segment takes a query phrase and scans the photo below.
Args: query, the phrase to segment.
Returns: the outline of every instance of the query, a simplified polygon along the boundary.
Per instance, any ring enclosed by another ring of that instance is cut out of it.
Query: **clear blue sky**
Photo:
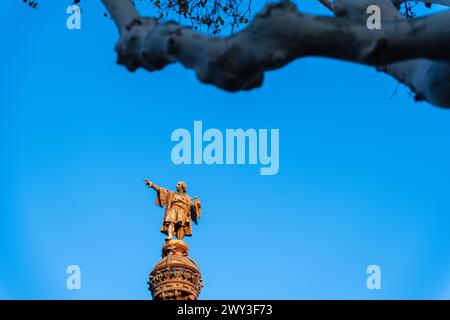
[[[146,177],[163,186],[173,188],[180,178],[188,183],[188,194],[200,196],[205,214],[188,242],[192,256],[201,266],[205,285],[201,299],[239,299],[344,298],[373,299],[450,298],[450,112],[422,103],[416,104],[403,86],[391,100],[397,83],[387,76],[363,66],[324,59],[310,58],[297,61],[278,71],[267,74],[263,88],[249,92],[229,94],[197,82],[193,72],[175,64],[161,72],[151,73],[141,70],[133,74],[115,63],[114,45],[118,35],[113,22],[102,16],[104,11],[98,1],[88,1],[84,6],[81,31],[67,31],[65,10],[70,1],[41,1],[39,10],[28,9],[20,0],[0,2],[0,24],[2,31],[0,63],[0,298],[31,299],[148,299],[147,277],[159,257],[164,237],[159,231],[163,211],[154,205],[154,192],[145,188],[141,179]],[[193,120],[202,120],[205,128],[280,128],[280,172],[274,176],[261,176],[255,166],[175,166],[170,160],[171,132],[177,128],[192,128]],[[382,268],[382,291],[371,291],[366,288],[366,266],[376,264]],[[66,266],[78,264],[82,271],[82,290],[66,290]],[[304,11],[325,13],[313,0],[301,4]]]

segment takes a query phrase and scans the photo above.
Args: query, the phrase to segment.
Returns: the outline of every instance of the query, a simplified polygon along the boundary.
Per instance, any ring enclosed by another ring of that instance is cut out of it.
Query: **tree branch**
[[[450,86],[450,63],[430,60],[426,59],[414,59],[406,61],[380,66],[376,69],[388,74],[396,79],[410,88],[415,95],[416,101],[425,100],[434,105],[448,108],[450,105],[450,93],[448,89]],[[382,11],[382,22],[395,21],[404,21],[405,19],[390,0],[360,0],[357,2],[350,0],[335,0],[335,8],[337,12],[343,11],[345,16],[355,21],[363,21],[366,17],[365,8],[371,4],[375,4],[379,6]]]
[[[378,68],[379,71],[383,71],[409,87],[415,94],[415,101],[427,101],[433,105],[446,108],[450,108],[450,64],[445,62],[439,62],[423,59],[417,59],[383,66]]]
[[[383,22],[381,30],[369,30],[364,20],[346,17],[342,11],[337,10],[336,14],[342,17],[318,16],[300,13],[290,1],[268,5],[258,14],[247,28],[232,36],[220,38],[213,38],[172,22],[160,23],[156,19],[136,17],[129,22],[117,24],[122,26],[121,37],[115,48],[118,54],[118,63],[125,65],[131,72],[141,67],[150,71],[159,70],[172,63],[178,62],[195,71],[200,82],[212,84],[227,91],[247,90],[261,86],[265,71],[278,69],[296,59],[309,56],[327,57],[380,67],[413,59],[426,59],[450,63],[450,10],[410,21],[394,18]],[[340,5],[347,5],[351,9],[351,3],[369,2],[382,4],[387,1],[392,8],[391,0],[364,0],[356,2],[352,0],[334,0],[333,5],[335,10]],[[443,105],[450,107],[450,99]],[[120,21],[129,21],[131,16]],[[107,3],[115,0],[102,0]]]
[[[102,2],[110,14],[113,20],[116,24],[120,33],[126,26],[126,25],[139,16],[137,11],[133,2],[129,0],[102,0]]]

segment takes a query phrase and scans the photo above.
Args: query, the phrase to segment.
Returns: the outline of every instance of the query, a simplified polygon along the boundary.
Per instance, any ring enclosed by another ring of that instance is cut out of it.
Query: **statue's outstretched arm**
[[[152,182],[146,179],[144,179],[145,184],[150,188],[154,189],[155,191],[159,192],[160,188],[160,187],[156,185]]]

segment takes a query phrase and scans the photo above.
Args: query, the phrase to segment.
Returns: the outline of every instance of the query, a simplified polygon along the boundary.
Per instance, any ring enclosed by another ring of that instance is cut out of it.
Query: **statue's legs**
[[[172,222],[171,221],[168,227],[168,237],[167,235],[166,239],[170,240],[174,237],[173,236],[175,226],[176,225]]]
[[[182,241],[184,237],[185,233],[184,231],[184,227],[182,226],[181,225],[178,229],[177,234],[177,239]]]

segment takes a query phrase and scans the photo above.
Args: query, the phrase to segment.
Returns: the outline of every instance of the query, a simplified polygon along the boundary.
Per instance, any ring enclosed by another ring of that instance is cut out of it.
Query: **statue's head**
[[[186,193],[187,189],[186,183],[182,181],[179,181],[176,186],[176,190],[180,193]]]

